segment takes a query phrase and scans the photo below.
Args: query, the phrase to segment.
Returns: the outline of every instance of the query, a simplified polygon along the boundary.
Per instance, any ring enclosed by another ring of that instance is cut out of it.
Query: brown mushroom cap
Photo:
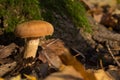
[[[36,37],[44,36],[48,35],[52,35],[54,31],[54,30],[53,26],[49,23],[45,21],[37,20],[31,20],[33,21],[25,22],[23,23],[18,25],[15,29],[15,32],[16,36],[23,38]]]

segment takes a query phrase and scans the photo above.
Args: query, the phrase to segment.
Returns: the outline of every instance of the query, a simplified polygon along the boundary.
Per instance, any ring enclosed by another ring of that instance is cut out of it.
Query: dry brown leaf
[[[5,80],[2,78],[0,78],[0,80]]]
[[[49,40],[45,42],[46,43],[42,45],[42,48],[45,49],[49,49],[53,51],[55,55],[59,56],[60,55],[66,52],[67,51],[68,51],[65,47],[64,42],[62,40],[58,39],[51,39],[53,40]]]
[[[61,40],[57,39],[53,39],[49,41],[48,41],[44,44],[42,46],[43,50],[40,52],[39,59],[43,61],[43,62],[47,62],[46,61],[53,66],[57,68],[59,68],[62,63],[59,57],[57,57],[61,54],[65,53],[66,51],[66,47],[65,49],[64,44]]]
[[[52,74],[45,79],[43,80],[83,80],[82,76],[71,66],[65,66],[65,67],[61,72],[57,72]]]
[[[40,53],[38,57],[38,59],[42,61],[43,63],[47,63],[47,60],[44,54]]]
[[[104,6],[109,5],[111,7],[115,8],[117,3],[117,0],[84,0],[86,1],[90,4],[101,6]]]
[[[97,79],[98,80],[114,80],[111,76],[106,73],[103,69],[99,69],[101,70],[98,70],[94,73]]]
[[[36,77],[29,75],[24,74],[24,76],[25,76],[27,80],[37,80]]]
[[[100,22],[102,18],[103,14],[102,13],[100,14],[96,15],[98,14],[92,14],[95,16],[93,16],[95,21],[99,23],[100,23]]]
[[[11,78],[10,80],[22,80],[20,75],[18,75],[16,76]]]
[[[44,50],[40,53],[43,54],[46,58],[48,63],[57,68],[59,68],[62,63],[59,57],[54,54],[55,53],[50,50],[46,49],[47,50]]]
[[[120,10],[119,9],[115,9],[112,13],[113,14],[120,14]]]

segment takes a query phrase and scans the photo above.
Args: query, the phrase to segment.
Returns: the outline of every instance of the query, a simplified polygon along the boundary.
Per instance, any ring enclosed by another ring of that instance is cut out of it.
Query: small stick
[[[108,50],[110,54],[115,61],[120,68],[120,63],[119,62],[115,57],[112,52],[108,44],[106,44]]]
[[[100,60],[100,65],[103,70],[104,70],[103,63],[101,59]]]
[[[74,51],[78,53],[78,54],[73,57],[75,57],[81,55],[85,60],[85,56],[80,52],[76,49],[74,48],[72,48]]]
[[[48,44],[47,43],[47,47],[56,42],[57,41],[59,40],[57,39],[55,40],[54,40]]]

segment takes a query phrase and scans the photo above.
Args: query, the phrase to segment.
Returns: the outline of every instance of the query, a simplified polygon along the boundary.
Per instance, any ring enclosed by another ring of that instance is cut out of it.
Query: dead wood
[[[0,77],[1,77],[7,73],[8,72],[14,69],[17,64],[15,63],[17,62],[13,62],[11,63],[10,63],[0,66]]]
[[[83,35],[85,39],[85,41],[86,39],[88,43],[92,46],[95,46],[93,47],[94,49],[96,45],[103,44],[101,45],[105,47],[105,45],[102,45],[107,42],[111,49],[119,49],[120,47],[120,34],[109,30],[104,26],[94,21],[92,17],[90,16],[88,16],[88,20],[89,20],[92,27],[93,32],[91,33],[93,34],[89,34],[90,36],[90,37],[89,39],[87,34],[87,36]],[[83,34],[82,32],[81,34]]]
[[[118,41],[119,43],[120,39],[120,34],[118,33],[116,33],[107,29],[106,27],[96,22],[89,16],[88,19],[89,19],[92,26],[93,31],[92,35],[93,39],[99,42],[102,42],[110,40],[114,41]]]
[[[9,44],[11,45],[6,46],[1,49],[0,50],[0,59],[5,58],[12,54],[12,53],[14,50],[16,46],[14,43]]]

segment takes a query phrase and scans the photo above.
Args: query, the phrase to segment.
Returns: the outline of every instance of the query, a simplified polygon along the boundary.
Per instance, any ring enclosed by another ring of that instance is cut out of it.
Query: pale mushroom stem
[[[39,38],[28,38],[26,42],[24,56],[24,58],[28,58],[31,57],[35,58],[37,51],[39,43]]]

